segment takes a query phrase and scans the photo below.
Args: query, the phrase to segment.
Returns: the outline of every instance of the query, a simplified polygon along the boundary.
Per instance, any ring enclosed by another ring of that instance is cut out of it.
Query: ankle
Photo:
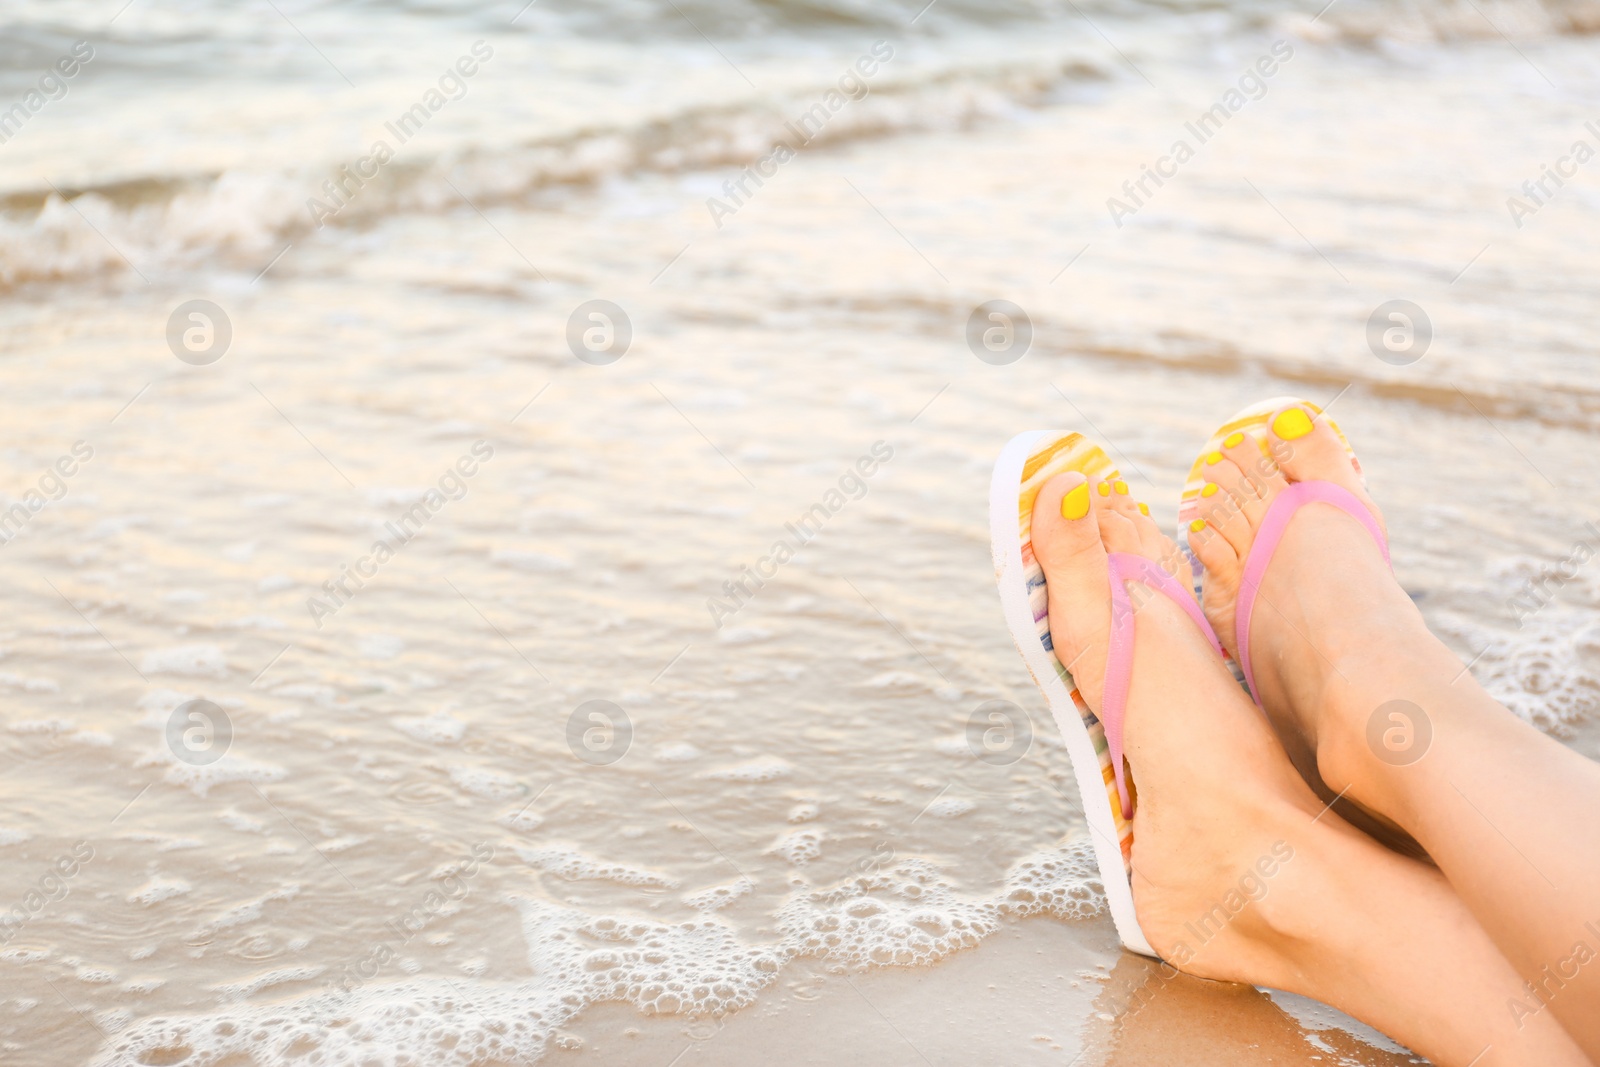
[[[1462,696],[1472,684],[1459,658],[1423,626],[1419,615],[1413,623],[1402,618],[1347,646],[1328,672],[1326,683],[1303,719],[1324,784],[1366,808],[1393,814],[1403,798],[1395,795],[1394,785],[1430,748],[1441,711],[1452,696]]]

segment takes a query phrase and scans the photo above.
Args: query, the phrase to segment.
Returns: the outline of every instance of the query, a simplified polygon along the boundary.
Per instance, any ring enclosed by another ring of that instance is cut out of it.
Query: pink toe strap
[[[1256,533],[1243,573],[1236,608],[1236,628],[1234,653],[1253,697],[1259,700],[1253,675],[1248,639],[1251,620],[1260,585],[1289,523],[1299,509],[1310,503],[1324,503],[1335,507],[1361,522],[1378,546],[1386,563],[1390,563],[1389,551],[1383,531],[1370,511],[1349,491],[1333,483],[1324,481],[1308,481],[1292,484],[1277,496]]]
[[[1112,626],[1099,718],[1103,727],[1124,819],[1131,818],[1132,808],[1123,762],[1123,727],[1132,674],[1135,633],[1134,607],[1127,589],[1127,582],[1138,582],[1160,591],[1186,612],[1220,656],[1224,655],[1222,647],[1190,591],[1151,559],[1130,553],[1111,553],[1108,557],[1112,603]]]

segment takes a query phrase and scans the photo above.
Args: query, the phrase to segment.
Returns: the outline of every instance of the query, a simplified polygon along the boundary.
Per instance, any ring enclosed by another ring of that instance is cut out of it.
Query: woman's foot
[[[1574,966],[1574,953],[1593,959],[1600,930],[1593,886],[1600,883],[1600,828],[1588,815],[1600,801],[1600,767],[1519,720],[1485,693],[1456,655],[1431,634],[1363,525],[1334,507],[1312,502],[1294,513],[1262,578],[1248,636],[1256,694],[1307,780],[1408,834],[1437,863],[1456,895],[1527,983],[1497,1009],[1519,1019],[1555,1016],[1590,1054],[1600,1060],[1600,968]],[[1268,505],[1288,484],[1318,479],[1341,485],[1371,507],[1336,431],[1297,405],[1276,412],[1263,439],[1232,439],[1205,475],[1220,488],[1201,502],[1205,527],[1191,531],[1190,544],[1206,569],[1206,611],[1225,625],[1231,622],[1241,569]]]
[[[1316,997],[1384,1030],[1440,1064],[1581,1063],[1565,1034],[1546,1016],[1518,1029],[1498,1015],[1521,983],[1437,872],[1385,850],[1326,810],[1289,763],[1273,731],[1189,617],[1165,596],[1141,586],[1129,590],[1136,621],[1132,673],[1124,719],[1124,748],[1135,788],[1131,881],[1137,919],[1152,947],[1167,961],[1200,977],[1270,986]],[[1101,708],[1112,610],[1107,552],[1131,553],[1155,561],[1187,587],[1190,577],[1181,555],[1120,483],[1102,484],[1070,472],[1048,480],[1037,496],[1032,521],[1032,545],[1046,577],[1053,646],[1092,710]]]
[[[1124,721],[1124,746],[1136,792],[1132,862],[1136,914],[1148,940],[1163,957],[1202,977],[1254,982],[1280,965],[1273,959],[1271,922],[1262,905],[1223,911],[1228,921],[1205,921],[1211,910],[1264,860],[1263,869],[1278,867],[1273,848],[1294,850],[1285,840],[1288,825],[1307,826],[1319,807],[1292,771],[1271,731],[1193,621],[1166,596],[1129,583],[1136,621],[1132,676]],[[1093,482],[1071,472],[1047,481],[1036,498],[1032,529],[1034,551],[1046,576],[1052,640],[1058,659],[1072,671],[1083,699],[1093,709],[1101,709],[1112,611],[1107,552],[1136,554],[1162,565],[1187,589],[1193,581],[1182,555],[1120,483]]]
[[[1351,783],[1349,761],[1354,726],[1365,744],[1365,723],[1346,723],[1347,715],[1329,716],[1335,710],[1362,713],[1356,702],[1334,699],[1332,691],[1358,671],[1370,677],[1377,662],[1404,666],[1403,650],[1434,642],[1409,598],[1394,579],[1377,544],[1362,523],[1329,504],[1313,503],[1300,508],[1284,533],[1258,589],[1248,637],[1256,694],[1297,769],[1322,799],[1342,798],[1337,810],[1372,835],[1407,855],[1422,856],[1424,851],[1394,821],[1341,795]],[[1191,524],[1188,542],[1206,571],[1202,609],[1237,659],[1235,614],[1246,561],[1269,507],[1292,484],[1309,481],[1329,482],[1352,494],[1382,526],[1382,515],[1369,496],[1339,436],[1327,421],[1294,404],[1274,413],[1263,436],[1236,431],[1204,463],[1198,522]],[[1392,758],[1404,759],[1399,747],[1419,740],[1404,721],[1385,722],[1378,734],[1393,747]]]

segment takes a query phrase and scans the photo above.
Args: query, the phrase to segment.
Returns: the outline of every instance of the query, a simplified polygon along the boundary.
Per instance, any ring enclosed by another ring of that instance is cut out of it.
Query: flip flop
[[[1381,526],[1368,508],[1348,490],[1331,482],[1317,480],[1293,483],[1274,500],[1257,531],[1245,563],[1235,613],[1235,634],[1225,635],[1236,674],[1255,700],[1256,696],[1248,638],[1250,626],[1261,583],[1290,520],[1299,509],[1310,503],[1325,503],[1338,508],[1359,521],[1368,530],[1388,563],[1389,549]],[[1219,454],[1225,440],[1235,433],[1254,433],[1262,447],[1263,463],[1268,455],[1268,423],[1275,411],[1296,404],[1311,412],[1313,419],[1322,418],[1335,431],[1349,456],[1357,474],[1361,478],[1361,464],[1349,442],[1332,418],[1324,415],[1316,404],[1293,397],[1277,397],[1250,405],[1219,426],[1195,461],[1184,486],[1178,514],[1178,542],[1190,557],[1196,584],[1195,594],[1203,599],[1204,568],[1189,549],[1187,534],[1191,523],[1200,518],[1201,493],[1206,484],[1204,473],[1208,458]]]
[[[1133,660],[1134,616],[1125,584],[1138,581],[1166,594],[1184,609],[1222,655],[1222,649],[1189,590],[1151,560],[1133,554],[1109,553],[1113,623],[1099,716],[1083,701],[1073,677],[1055,655],[1050,632],[1046,583],[1031,542],[1031,520],[1037,491],[1054,475],[1072,470],[1105,481],[1119,480],[1119,473],[1104,452],[1079,434],[1036,431],[1019,434],[1006,445],[994,465],[990,499],[991,545],[1002,608],[1013,638],[1033,678],[1042,691],[1068,749],[1112,917],[1123,944],[1132,951],[1158,958],[1136,920],[1130,876],[1134,790],[1123,765],[1122,730]]]

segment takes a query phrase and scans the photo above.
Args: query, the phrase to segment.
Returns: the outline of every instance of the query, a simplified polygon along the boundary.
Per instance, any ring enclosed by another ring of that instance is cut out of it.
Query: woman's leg
[[[1519,720],[1480,688],[1457,657],[1432,635],[1360,524],[1332,506],[1311,503],[1290,522],[1261,586],[1249,636],[1258,694],[1290,746],[1306,746],[1326,787],[1397,823],[1425,847],[1462,901],[1527,983],[1492,1007],[1498,1016],[1526,1025],[1530,1019],[1556,1015],[1591,1056],[1600,1057],[1600,767]],[[1238,441],[1207,474],[1228,492],[1215,494],[1205,529],[1191,534],[1191,543],[1207,569],[1206,611],[1231,632],[1233,603],[1243,562],[1265,509],[1287,483],[1315,479],[1338,483],[1372,506],[1333,429],[1297,408],[1274,419],[1268,439]],[[1263,445],[1278,461],[1265,475],[1255,466]]]
[[[1187,616],[1162,595],[1136,596],[1134,669],[1125,722],[1126,756],[1137,791],[1132,859],[1134,898],[1140,925],[1163,958],[1198,976],[1276,987],[1318,998],[1384,1031],[1445,1067],[1584,1063],[1575,1045],[1548,1013],[1516,1025],[1502,1007],[1522,982],[1436,870],[1384,849],[1325,809],[1293,768],[1270,727]],[[1033,518],[1033,543],[1048,584],[1051,630],[1058,658],[1072,664],[1082,695],[1092,708],[1099,708],[1110,616],[1107,551],[1138,553],[1157,561],[1171,560],[1174,547],[1126,494],[1101,494],[1079,474],[1065,474],[1042,487]]]

